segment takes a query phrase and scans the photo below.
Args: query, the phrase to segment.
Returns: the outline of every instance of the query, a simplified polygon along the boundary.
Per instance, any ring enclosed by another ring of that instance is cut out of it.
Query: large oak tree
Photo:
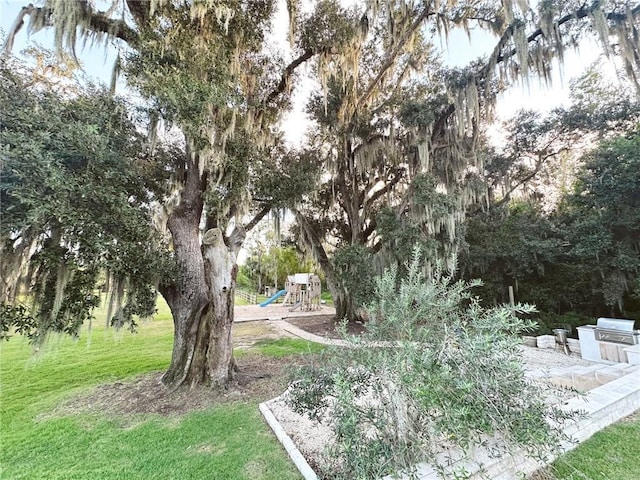
[[[281,184],[294,186],[296,195],[305,189],[294,180],[279,182],[271,176],[257,173],[253,166],[267,165],[261,172],[272,172],[289,161],[298,166],[310,155],[290,157],[279,148],[273,126],[286,109],[298,66],[314,60],[318,77],[328,95],[333,83],[341,89],[338,105],[331,107],[340,130],[338,149],[350,144],[341,161],[353,178],[369,176],[372,157],[358,157],[357,151],[376,153],[377,132],[364,136],[356,127],[359,118],[373,119],[379,101],[386,102],[389,88],[401,87],[409,75],[426,75],[446,97],[430,115],[431,103],[425,103],[423,120],[413,125],[415,157],[423,166],[438,159],[453,180],[468,166],[477,133],[492,103],[494,82],[521,79],[533,70],[547,78],[550,59],[579,41],[588,29],[600,35],[607,49],[612,35],[632,77],[637,70],[638,52],[636,25],[639,8],[617,2],[541,2],[541,12],[533,12],[526,1],[394,2],[364,2],[345,12],[326,0],[316,3],[311,14],[303,15],[296,0],[286,1],[292,27],[289,32],[294,54],[289,61],[265,52],[275,8],[274,0],[219,1],[209,0],[127,0],[113,3],[114,9],[98,12],[88,0],[45,0],[41,7],[24,6],[8,39],[8,48],[27,17],[31,31],[52,28],[58,49],[73,51],[80,40],[115,41],[122,49],[122,68],[129,82],[147,101],[152,117],[174,126],[183,136],[182,146],[165,169],[172,179],[166,195],[155,197],[166,224],[174,273],[158,284],[173,313],[175,331],[172,361],[162,380],[168,385],[195,384],[224,385],[233,375],[231,332],[237,254],[246,233],[273,206],[292,196]],[[474,24],[484,25],[497,36],[496,48],[487,59],[449,77],[432,74],[426,61],[415,57],[412,47],[457,25],[468,27]],[[372,199],[361,193],[370,184],[368,180],[343,198],[352,204],[356,229],[369,229],[372,223],[362,218],[360,200]],[[399,211],[424,217],[427,209]],[[395,177],[384,176],[380,181],[393,184]],[[305,229],[320,239],[324,232]],[[392,127],[396,111],[387,114]],[[260,188],[279,187],[260,194]]]
[[[635,80],[638,58],[635,37],[640,7],[620,2],[541,2],[535,7],[527,1],[515,2],[460,1],[445,6],[437,2],[388,2],[370,10],[365,3],[354,11],[344,10],[336,14],[344,23],[362,31],[337,60],[318,64],[318,76],[325,87],[323,93],[312,98],[308,108],[317,124],[309,146],[324,161],[323,181],[316,196],[297,206],[301,234],[323,268],[337,307],[337,318],[358,319],[358,309],[370,284],[366,280],[386,265],[406,261],[414,243],[422,243],[426,255],[450,258],[457,248],[466,208],[487,197],[479,180],[484,171],[480,147],[484,130],[490,122],[498,93],[509,85],[536,77],[548,83],[551,79],[551,61],[556,58],[562,61],[565,50],[591,35],[601,38],[604,52],[619,53],[630,77]],[[452,28],[480,28],[497,39],[493,52],[463,68],[445,69],[437,53],[441,41]]]
[[[264,53],[275,5],[273,1],[225,2],[183,2],[132,0],[114,3],[114,10],[97,11],[89,1],[45,1],[42,7],[27,6],[23,8],[7,41],[8,50],[26,18],[32,31],[48,28],[53,30],[57,48],[74,54],[77,42],[84,40],[117,42],[121,50],[118,68],[125,74],[129,85],[140,93],[147,103],[151,134],[147,147],[153,156],[158,150],[156,131],[161,123],[179,131],[182,139],[158,169],[170,178],[149,200],[155,214],[156,237],[164,240],[172,268],[155,283],[171,308],[175,329],[171,366],[162,378],[166,385],[197,384],[224,385],[232,378],[234,367],[231,338],[237,254],[247,231],[285,198],[309,185],[310,175],[301,176],[303,159],[289,158],[272,127],[288,104],[291,81],[297,67],[314,55],[329,48],[329,43],[316,50],[313,45],[299,47],[288,65],[280,56]],[[119,304],[122,290],[118,272],[110,272],[117,286],[114,303]],[[56,266],[52,265],[52,278],[56,278]],[[39,324],[46,334],[47,325]]]

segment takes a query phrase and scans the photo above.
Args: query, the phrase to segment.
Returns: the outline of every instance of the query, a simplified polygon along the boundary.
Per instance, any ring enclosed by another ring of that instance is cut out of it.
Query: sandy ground
[[[582,359],[580,356],[574,354],[568,355],[564,354],[559,348],[555,349],[546,349],[523,346],[523,358],[525,366],[528,370],[569,367],[576,365],[586,366],[595,364],[595,362]]]
[[[308,311],[301,311],[299,308],[293,311],[289,305],[285,306],[281,304],[271,304],[263,308],[258,305],[235,306],[234,310],[235,322],[242,322],[258,320],[276,320],[294,318],[311,317],[320,315],[335,316],[335,308],[326,305],[322,305],[316,309]]]

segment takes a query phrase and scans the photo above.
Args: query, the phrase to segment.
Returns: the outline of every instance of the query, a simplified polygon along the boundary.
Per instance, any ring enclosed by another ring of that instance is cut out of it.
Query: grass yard
[[[590,439],[579,447],[558,459],[552,466],[536,476],[536,480],[640,480],[640,416],[640,412],[636,412],[636,414],[613,425],[597,433]]]
[[[253,348],[261,353],[272,357],[279,358],[289,355],[301,353],[318,353],[327,348],[323,345],[296,338],[281,338],[276,340],[261,340],[255,343]]]
[[[1,422],[0,475],[1,479],[221,479],[298,479],[299,475],[261,417],[255,399],[231,401],[182,415],[135,414],[121,415],[93,411],[55,412],[59,405],[90,391],[99,384],[119,382],[141,374],[166,369],[169,363],[172,343],[172,323],[166,305],[162,305],[155,320],[141,324],[137,334],[107,330],[97,320],[91,333],[84,332],[78,341],[63,337],[52,339],[34,356],[28,343],[18,336],[0,345],[0,418]],[[295,353],[311,349],[307,342],[290,343],[271,340],[245,352],[243,358],[255,351],[263,355]]]

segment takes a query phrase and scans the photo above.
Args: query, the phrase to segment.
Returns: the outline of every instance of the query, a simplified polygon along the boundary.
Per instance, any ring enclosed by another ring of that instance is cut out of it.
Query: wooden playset
[[[286,295],[283,304],[291,306],[290,311],[293,311],[299,308],[304,311],[308,311],[320,309],[321,297],[321,283],[320,279],[317,275],[309,273],[296,273],[298,274],[288,276],[285,285]]]

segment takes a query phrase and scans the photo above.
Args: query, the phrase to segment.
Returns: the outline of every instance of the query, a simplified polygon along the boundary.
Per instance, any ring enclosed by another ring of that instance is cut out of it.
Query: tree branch
[[[31,14],[31,13],[35,8],[31,3],[27,6],[22,8],[8,32],[6,41],[2,48],[3,52],[3,56],[8,55],[12,51],[15,38],[17,34],[22,28],[24,24],[24,17]],[[36,10],[42,10],[41,8]]]
[[[134,47],[138,44],[139,38],[138,34],[123,21],[111,19],[106,17],[99,12],[95,13],[90,13],[90,22],[89,24],[92,30],[99,32],[106,33],[122,40],[130,46]]]
[[[445,129],[446,123],[448,119],[455,111],[455,106],[451,103],[439,118],[435,121],[431,137],[432,143],[434,143],[435,139],[443,134]]]
[[[377,225],[375,218],[371,218],[369,225],[361,232],[360,236],[363,243],[367,243],[369,238],[373,232],[375,232]]]
[[[397,45],[379,71],[377,76],[372,80],[363,94],[358,99],[356,103],[356,108],[362,105],[372,94],[376,86],[381,80],[386,73],[393,65],[413,33],[417,30],[425,19],[432,14],[430,7],[430,5],[427,5],[414,20],[407,31],[404,34]]]
[[[578,20],[586,17],[593,13],[598,6],[598,2],[594,2],[591,6],[588,7],[584,5],[574,12],[571,13],[564,16],[557,21],[559,27],[574,20]],[[627,19],[627,14],[611,12],[606,15],[606,20],[613,20],[619,22]],[[527,43],[531,43],[544,34],[543,29],[539,28],[527,36]],[[498,45],[502,44],[503,48],[512,33],[512,25],[505,32],[501,38]],[[496,64],[501,62],[506,58],[508,58],[516,54],[516,50],[514,48],[506,54],[498,54]],[[634,17],[640,13],[640,4],[631,10],[631,15]]]
[[[77,2],[80,5],[82,14],[88,22],[88,29],[94,32],[104,33],[124,41],[131,46],[137,45],[139,38],[137,33],[122,20],[117,20],[109,18],[102,12],[93,12],[90,5],[86,1],[82,0]],[[55,12],[53,9],[45,7],[35,7],[32,3],[21,9],[8,34],[3,50],[5,54],[11,51],[13,47],[15,37],[22,28],[24,24],[24,19],[28,14],[32,19],[39,18],[41,22],[34,24],[33,20],[30,25],[35,33],[41,29],[55,26],[51,20]]]
[[[244,227],[244,231],[248,232],[254,228],[269,212],[272,207],[270,204],[263,207]]]
[[[384,143],[382,142],[390,137],[387,135],[379,134],[375,134],[355,147],[352,152],[351,155],[354,159],[360,150],[368,146],[374,144],[372,143],[377,142]]]
[[[318,53],[314,49],[308,48],[297,58],[292,61],[285,69],[281,76],[280,81],[273,91],[270,92],[265,101],[264,104],[268,104],[274,100],[286,89],[289,82],[294,73],[296,68],[310,59]]]
[[[549,158],[555,157],[557,155],[561,153],[569,150],[568,147],[563,147],[557,151],[539,157],[535,167],[532,171],[523,178],[522,178],[511,188],[505,194],[502,199],[495,204],[494,208],[502,205],[510,200],[510,196],[515,190],[524,185],[535,177],[541,170],[543,166]]]
[[[476,79],[481,78],[487,79],[490,75],[490,70],[500,63],[517,54],[515,48],[508,52],[502,53],[502,51],[508,42],[512,37],[515,25],[511,24],[500,37],[491,57],[495,57],[495,63],[491,61],[470,78]],[[583,5],[577,10],[562,17],[558,21],[558,26],[587,17],[594,11],[597,6],[596,2],[590,6]],[[443,132],[447,120],[455,111],[454,105],[450,105],[436,121],[434,125],[432,136],[432,140]],[[527,44],[532,43],[545,34],[540,27],[527,36]],[[627,19],[627,14],[611,12],[606,15],[607,20],[620,21]],[[631,9],[631,15],[634,17],[640,14],[640,4]]]
[[[144,25],[148,21],[150,14],[151,4],[150,0],[126,0],[126,3],[131,14],[134,19],[138,25]]]
[[[372,204],[379,198],[390,191],[402,178],[404,176],[400,174],[403,172],[399,169],[396,169],[394,178],[393,178],[386,183],[384,187],[377,191],[373,194],[371,196],[367,201],[368,204]]]
[[[317,260],[327,277],[331,277],[331,281],[335,283],[333,267],[325,250],[322,244],[322,240],[320,236],[302,213],[294,209],[294,214],[305,242],[311,249],[316,260]]]

